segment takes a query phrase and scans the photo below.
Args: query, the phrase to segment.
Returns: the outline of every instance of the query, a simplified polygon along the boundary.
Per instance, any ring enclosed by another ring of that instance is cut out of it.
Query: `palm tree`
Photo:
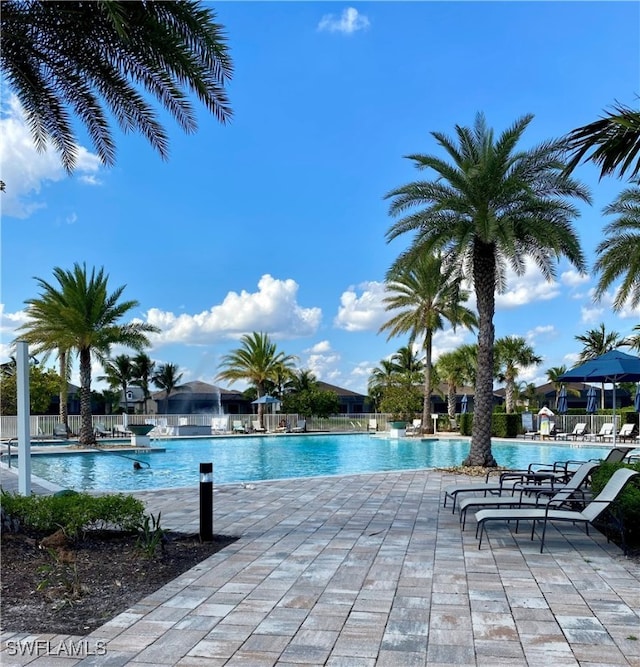
[[[613,331],[607,332],[605,328],[605,324],[601,323],[599,328],[588,330],[584,335],[576,335],[575,339],[583,344],[583,348],[578,359],[577,365],[596,358],[616,348],[623,346],[625,342],[620,336],[618,332]],[[601,385],[601,406],[603,410],[605,406],[605,397],[604,382]]]
[[[542,362],[542,358],[534,353],[533,348],[527,344],[524,338],[515,336],[506,336],[495,341],[495,356],[497,363],[499,381],[505,383],[505,405],[507,414],[513,412],[515,407],[515,382],[521,367],[526,366],[537,365]]]
[[[152,325],[141,323],[118,324],[120,320],[132,309],[138,306],[138,301],[119,301],[125,286],[118,287],[113,293],[108,293],[108,278],[101,267],[98,272],[94,268],[88,276],[86,266],[75,263],[73,270],[64,270],[56,266],[52,272],[58,283],[57,288],[40,278],[35,278],[42,291],[40,298],[27,300],[27,314],[32,321],[39,322],[38,318],[47,314],[54,318],[50,321],[41,323],[41,329],[49,335],[49,345],[57,336],[61,349],[77,351],[79,359],[81,419],[79,444],[94,444],[95,437],[92,425],[91,404],[91,361],[93,356],[102,364],[108,356],[112,345],[117,344],[139,349],[148,344],[147,333],[159,331]],[[38,308],[44,303],[58,305],[54,312],[49,310],[43,311]]]
[[[221,122],[227,122],[231,113],[224,87],[231,77],[232,67],[222,26],[216,23],[214,10],[198,2],[131,2],[116,0],[49,2],[42,0],[4,0],[0,17],[3,40],[0,62],[3,73],[25,110],[32,136],[37,147],[44,151],[48,140],[60,154],[64,168],[71,172],[76,164],[77,146],[71,115],[75,115],[84,125],[102,162],[110,167],[115,162],[115,145],[110,126],[110,118],[115,118],[122,130],[140,132],[165,160],[168,156],[168,136],[156,112],[141,93],[145,92],[161,104],[187,133],[197,130],[196,116],[188,92],[193,91],[201,102]]]
[[[451,420],[455,419],[456,415],[456,399],[458,387],[470,382],[467,373],[468,364],[463,350],[457,349],[452,351],[441,354],[436,363],[435,367],[438,374],[447,385],[447,395],[448,415]]]
[[[636,325],[633,329],[634,333],[627,337],[624,342],[624,345],[629,346],[633,350],[640,352],[640,325]]]
[[[564,383],[560,378],[567,370],[566,364],[561,366],[548,368],[546,372],[547,380],[552,384],[553,384],[556,396],[556,408],[558,403],[559,394]],[[580,396],[580,391],[577,390],[570,387],[565,387],[567,393],[576,396]]]
[[[411,345],[400,347],[392,357],[392,361],[395,366],[395,370],[399,383],[405,387],[410,388],[421,382],[424,377],[424,362],[418,358],[418,354],[413,349]]]
[[[122,354],[117,356],[112,360],[107,358],[104,363],[104,367],[105,375],[97,377],[99,380],[106,381],[112,390],[120,390],[125,402],[125,411],[129,413],[128,396],[128,387],[133,378],[133,366],[131,358],[128,355]]]
[[[555,278],[557,259],[564,254],[579,271],[585,271],[585,259],[571,221],[578,216],[578,210],[568,201],[571,196],[590,201],[588,191],[563,172],[563,142],[551,141],[526,150],[517,150],[517,144],[533,117],[529,115],[518,120],[496,140],[483,115],[478,114],[473,128],[456,126],[457,142],[440,133],[431,133],[448,156],[450,163],[435,156],[417,154],[409,156],[418,169],[433,169],[436,180],[410,183],[387,194],[393,199],[389,214],[397,216],[417,207],[422,207],[397,221],[386,234],[389,241],[408,231],[416,231],[414,242],[405,255],[411,257],[441,251],[445,266],[453,265],[458,277],[471,280],[475,290],[479,320],[477,380],[474,404],[474,419],[470,451],[465,465],[496,466],[491,450],[491,430],[493,387],[493,361],[495,294],[506,287],[505,272],[509,264],[519,276],[525,272],[525,259],[531,256],[547,281]]]
[[[232,383],[238,380],[247,380],[256,387],[258,399],[265,395],[265,386],[268,381],[274,382],[283,366],[293,370],[295,357],[277,350],[276,344],[272,342],[266,333],[256,332],[251,334],[246,334],[241,337],[241,346],[223,357],[221,361],[222,370],[218,373],[218,378]],[[258,417],[261,427],[264,427],[264,404],[258,404]]]
[[[621,311],[626,302],[630,298],[630,307],[635,308],[640,302],[640,185],[634,185],[621,193],[613,203],[604,208],[604,213],[608,215],[618,215],[619,217],[606,225],[603,231],[607,237],[595,248],[598,256],[594,269],[601,274],[595,292],[595,298],[600,299],[612,283],[619,278],[623,277],[622,283],[616,294],[613,304],[613,311]]]
[[[384,359],[379,362],[379,366],[372,368],[368,381],[368,386],[367,390],[369,398],[373,404],[375,410],[377,410],[385,389],[397,383],[397,367],[393,359]]]
[[[61,331],[57,325],[56,320],[58,311],[61,305],[58,299],[59,295],[53,287],[51,290],[45,289],[39,298],[27,300],[29,321],[17,329],[18,335],[17,339],[27,342],[34,354],[43,354],[43,362],[47,360],[52,353],[56,353],[58,360],[58,374],[60,379],[59,396],[59,419],[69,433],[68,420],[68,386],[71,368],[71,337],[68,341],[63,340],[65,332]]]
[[[433,425],[431,420],[432,362],[433,334],[443,328],[446,320],[454,326],[461,324],[469,328],[475,327],[477,321],[474,313],[463,305],[468,298],[468,292],[459,288],[459,281],[454,280],[453,266],[444,266],[440,255],[424,253],[405,261],[401,257],[388,272],[386,288],[388,295],[383,299],[387,311],[397,311],[395,315],[380,327],[380,331],[389,331],[388,338],[406,333],[410,334],[409,344],[412,345],[419,337],[424,336],[422,344],[425,353],[424,368],[424,395],[422,417],[422,429],[428,433],[433,433]]]
[[[133,367],[133,377],[131,384],[142,388],[144,404],[143,410],[146,415],[147,413],[148,400],[151,398],[150,389],[150,384],[155,372],[155,362],[145,353],[141,352],[132,359]]]
[[[567,136],[568,148],[574,153],[566,168],[573,171],[582,160],[592,162],[601,168],[601,177],[613,174],[617,171],[620,178],[631,168],[631,180],[640,173],[640,113],[617,102],[604,118],[573,130]]]
[[[153,374],[151,380],[156,386],[166,392],[165,401],[165,414],[168,414],[168,405],[169,397],[174,388],[178,385],[183,376],[183,374],[179,372],[179,365],[171,363],[167,363],[165,364],[161,364]]]

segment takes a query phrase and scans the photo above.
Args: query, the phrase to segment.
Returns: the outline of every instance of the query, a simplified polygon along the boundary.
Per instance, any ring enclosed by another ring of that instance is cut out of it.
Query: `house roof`
[[[223,388],[201,381],[192,381],[176,386],[171,392],[170,399],[177,398],[181,395],[188,394],[192,397],[195,395],[208,396],[220,394],[227,397],[230,395],[242,396],[242,392]],[[166,396],[166,391],[162,390],[151,395],[154,400],[163,400]]]
[[[339,396],[351,396],[360,398],[365,399],[366,397],[365,395],[346,389],[327,383],[322,381],[318,381],[318,387],[323,391],[331,391],[335,393]]]

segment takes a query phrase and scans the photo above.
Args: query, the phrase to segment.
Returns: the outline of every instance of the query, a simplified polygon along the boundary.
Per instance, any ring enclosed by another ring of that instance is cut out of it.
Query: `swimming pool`
[[[160,440],[166,451],[124,454],[150,463],[150,468],[134,471],[131,459],[108,453],[72,454],[39,454],[31,457],[33,474],[64,487],[77,490],[130,491],[197,486],[199,482],[199,463],[213,462],[215,484],[298,477],[306,477],[453,466],[461,463],[469,451],[469,439],[390,439],[363,434],[343,435],[323,434],[301,436],[230,437],[226,438]],[[581,445],[576,447],[568,445],[494,441],[492,451],[499,464],[511,468],[521,468],[532,462],[551,463],[558,460],[600,458],[606,455],[607,448]]]

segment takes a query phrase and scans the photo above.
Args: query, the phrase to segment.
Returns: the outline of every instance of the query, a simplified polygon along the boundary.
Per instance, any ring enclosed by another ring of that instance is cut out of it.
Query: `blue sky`
[[[382,302],[384,272],[412,239],[406,237],[387,245],[384,234],[392,223],[384,194],[403,184],[423,177],[404,156],[413,153],[438,153],[431,131],[453,134],[455,124],[470,125],[480,110],[498,133],[527,112],[535,115],[521,145],[532,146],[596,119],[615,101],[634,105],[640,89],[640,4],[628,2],[520,2],[224,3],[215,5],[219,21],[225,26],[235,71],[228,90],[234,112],[233,122],[224,127],[198,107],[199,132],[187,136],[167,117],[171,158],[165,163],[140,136],[118,134],[117,166],[102,169],[82,132],[79,170],[67,178],[55,153],[35,154],[11,91],[3,86],[0,161],[8,192],[2,195],[1,362],[7,359],[14,329],[24,321],[24,300],[37,294],[34,276],[50,280],[54,266],[70,269],[75,261],[106,269],[112,291],[125,284],[124,298],[140,301],[133,316],[163,328],[148,352],[155,361],[177,363],[185,380],[215,382],[221,356],[238,346],[238,337],[256,330],[269,333],[285,353],[298,356],[298,367],[312,369],[320,380],[365,393],[370,370],[407,342],[376,333],[387,317]],[[541,366],[525,370],[520,379],[543,383],[547,367],[573,363],[580,348],[574,337],[601,323],[625,336],[639,320],[639,309],[611,312],[612,293],[593,303],[594,274],[580,276],[564,261],[559,262],[556,282],[547,284],[533,267],[523,277],[509,276],[508,291],[497,300],[496,336],[523,335],[543,358]],[[575,226],[591,268],[606,220],[601,211],[627,184],[611,177],[599,180],[596,168],[584,164],[574,174],[592,189],[593,206],[583,206]],[[435,355],[475,339],[470,332],[445,330],[434,337]]]

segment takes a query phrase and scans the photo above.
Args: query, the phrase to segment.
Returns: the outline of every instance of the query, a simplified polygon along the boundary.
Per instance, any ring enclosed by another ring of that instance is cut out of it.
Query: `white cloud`
[[[377,331],[387,318],[387,314],[382,300],[385,295],[385,288],[384,283],[373,281],[361,284],[357,287],[350,286],[340,297],[341,305],[334,320],[334,324],[337,328],[352,332],[359,331]],[[358,297],[358,290],[362,291]]]
[[[350,7],[342,11],[344,12],[338,17],[334,14],[325,14],[318,25],[318,31],[339,32],[345,34],[351,34],[360,30],[364,30],[368,28],[370,23],[367,17],[359,13],[357,9]]]
[[[218,340],[230,339],[254,331],[264,331],[274,338],[289,339],[313,335],[318,329],[323,314],[320,308],[303,308],[297,302],[298,284],[292,279],[278,280],[265,273],[259,281],[257,292],[229,292],[222,303],[200,313],[177,315],[153,307],[147,313],[147,321],[161,328],[161,334],[153,334],[149,337],[155,345],[178,342],[194,345],[210,344]]]
[[[313,345],[312,347],[304,351],[313,354],[325,354],[331,350],[331,346],[330,341],[324,340]]]
[[[640,316],[640,304],[634,308],[631,307],[631,300],[627,299],[621,310],[616,313],[621,319],[633,319],[637,321]],[[611,311],[613,308],[613,304],[618,294],[620,288],[619,286],[612,292],[605,292],[602,296],[598,303],[599,303],[603,306],[605,310]],[[593,290],[590,295],[593,296]]]
[[[585,284],[589,282],[591,278],[588,274],[581,274],[577,271],[572,269],[562,273],[560,277],[561,283],[569,287],[577,287]]]
[[[548,341],[557,338],[558,332],[554,325],[539,325],[526,333],[525,340],[531,345],[533,345],[541,340],[544,341]]]
[[[585,306],[581,308],[581,322],[587,324],[596,323],[601,321],[604,310],[603,308],[595,307],[587,307]]]
[[[555,282],[547,282],[542,276],[532,259],[526,259],[525,264],[525,273],[521,276],[517,276],[510,267],[507,271],[507,291],[503,294],[496,294],[496,309],[511,309],[539,301],[550,300],[560,295],[559,283]]]
[[[475,343],[475,335],[463,327],[457,327],[455,331],[451,328],[441,330],[434,333],[432,347],[432,361],[435,362],[442,354],[453,351],[473,338]],[[421,359],[424,356],[421,349],[420,354]]]
[[[6,191],[1,195],[2,209],[4,215],[20,218],[26,218],[38,209],[47,205],[36,197],[47,183],[59,181],[67,177],[59,158],[58,153],[53,150],[38,152],[32,140],[31,135],[24,119],[24,115],[16,96],[12,95],[3,107],[0,119],[0,163],[2,167],[2,179],[6,186]],[[91,178],[99,169],[101,164],[98,157],[81,146],[77,146],[76,172],[80,177]]]

